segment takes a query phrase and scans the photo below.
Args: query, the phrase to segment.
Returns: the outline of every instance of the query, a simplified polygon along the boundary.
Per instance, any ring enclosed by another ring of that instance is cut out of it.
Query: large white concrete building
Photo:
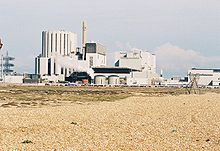
[[[75,33],[63,31],[43,31],[42,34],[42,50],[41,54],[37,57],[35,59],[35,73],[40,75],[43,76],[50,76],[57,75],[61,81],[73,71],[74,61],[75,60],[77,60],[77,56],[75,56],[76,52],[77,39],[77,35]]]
[[[35,58],[35,73],[40,75],[44,79],[55,79],[52,81],[62,81],[72,73],[75,72],[86,72],[92,67],[97,67],[106,66],[106,49],[103,45],[94,42],[83,44],[84,45],[82,49],[77,49],[77,37],[75,33],[62,31],[53,31],[55,32],[47,31],[42,31],[42,51],[40,55]],[[59,78],[55,80],[56,77]],[[85,42],[85,40],[82,41]]]
[[[156,57],[155,55],[143,50],[139,49],[132,49],[131,51],[127,52],[118,52],[116,53],[116,57],[115,66],[118,67],[125,68],[129,68],[133,70],[135,70],[131,72],[131,76],[126,78],[128,86],[129,85],[151,85],[160,78],[158,74],[156,74]]]
[[[58,55],[68,55],[71,53],[76,51],[77,40],[77,36],[75,33],[63,31],[43,31],[42,34],[42,51],[41,56],[43,57],[47,57],[47,58]]]

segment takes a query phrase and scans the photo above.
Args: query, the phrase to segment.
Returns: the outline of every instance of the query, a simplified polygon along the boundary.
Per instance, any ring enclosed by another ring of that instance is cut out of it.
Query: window
[[[51,59],[48,59],[48,75],[51,75]]]
[[[55,50],[57,53],[57,39],[58,41],[57,37],[57,33],[56,32],[55,43]]]
[[[56,64],[54,62],[54,74],[56,74]]]
[[[89,66],[92,67],[93,65],[93,57],[90,57],[89,60]]]
[[[66,42],[66,34],[64,34],[64,55],[66,55],[65,50],[66,52],[66,46],[65,48]]]
[[[62,66],[61,70],[61,74],[64,74],[64,70]]]
[[[51,33],[51,53],[53,50],[53,33]]]
[[[46,57],[48,57],[49,47],[49,33],[47,33],[47,46]]]
[[[62,34],[60,34],[60,55],[61,53],[61,42]]]
[[[37,67],[38,65],[37,70],[38,70],[37,74],[41,74],[40,71],[41,66],[40,65],[40,58],[37,58],[37,65],[38,63]]]
[[[67,56],[69,52],[68,51],[69,47],[68,49],[69,42],[68,44],[68,33],[66,36],[67,45],[67,49],[66,47],[67,51],[66,50],[67,54]]]

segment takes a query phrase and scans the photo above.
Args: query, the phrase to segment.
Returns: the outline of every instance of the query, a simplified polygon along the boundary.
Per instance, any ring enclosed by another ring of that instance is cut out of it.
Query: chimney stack
[[[85,61],[86,59],[86,49],[87,35],[87,24],[84,20],[83,22],[82,33],[82,43],[83,57]]]

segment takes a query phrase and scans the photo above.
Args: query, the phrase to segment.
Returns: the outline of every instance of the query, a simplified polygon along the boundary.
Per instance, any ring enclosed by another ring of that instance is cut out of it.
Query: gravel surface
[[[7,107],[0,107],[0,150],[78,150],[220,150],[220,94],[212,93],[208,93],[200,95],[190,95],[168,96],[159,97],[137,96],[127,98],[119,101],[109,102],[76,102],[67,105],[51,106],[50,105],[37,108]]]

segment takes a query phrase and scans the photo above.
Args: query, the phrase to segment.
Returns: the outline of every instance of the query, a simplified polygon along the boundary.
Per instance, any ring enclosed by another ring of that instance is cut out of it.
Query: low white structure
[[[97,85],[107,85],[106,81],[106,77],[103,75],[96,75],[94,78],[94,83]]]
[[[64,75],[53,75],[51,76],[45,75],[41,77],[43,82],[43,83],[52,82],[56,82],[65,81],[65,79]]]
[[[165,79],[161,80],[161,83],[159,85],[166,87],[187,87],[187,86],[189,83],[188,78],[186,79],[176,78],[173,78],[169,79]]]
[[[120,77],[116,75],[112,75],[108,77],[108,85],[114,85],[112,86],[116,85],[120,85]]]
[[[19,84],[23,83],[24,76],[22,75],[4,75],[3,77],[3,81],[4,83],[13,84]]]
[[[92,70],[95,71],[91,74],[91,78],[94,79],[94,84],[100,85],[99,84],[101,83],[96,80],[98,76],[98,79],[102,79],[105,78],[105,85],[126,85],[127,83],[127,79],[130,78],[131,78],[132,73],[131,75],[132,70],[128,68],[112,67],[96,67]],[[116,81],[116,79],[119,79],[119,81]],[[104,81],[103,79],[102,81]]]
[[[220,87],[220,69],[204,69],[196,68],[192,68],[192,69],[188,71],[188,75],[193,74],[198,76],[198,86],[202,87],[207,86],[216,87]]]
[[[151,82],[149,76],[148,78],[149,73],[148,75],[147,71],[141,71],[143,72],[136,71],[131,73],[131,77],[128,77],[127,80],[127,85],[135,85],[139,86],[144,85],[151,85]]]

